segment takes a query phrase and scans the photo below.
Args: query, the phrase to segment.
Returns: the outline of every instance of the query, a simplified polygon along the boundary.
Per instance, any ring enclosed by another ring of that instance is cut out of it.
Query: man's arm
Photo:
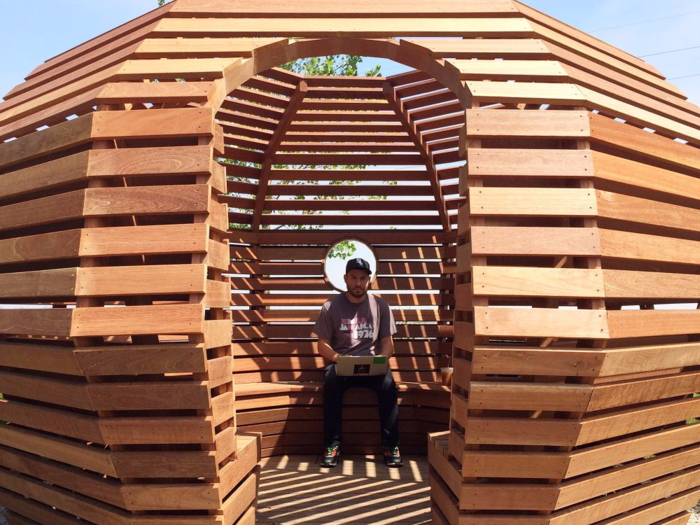
[[[319,337],[318,341],[314,343],[316,352],[320,354],[324,358],[332,363],[336,363],[337,359],[340,354],[333,350],[330,345],[330,341],[324,338]]]
[[[393,355],[394,351],[394,345],[392,335],[384,338],[380,340],[381,346],[380,355],[388,356],[386,357],[389,358]]]

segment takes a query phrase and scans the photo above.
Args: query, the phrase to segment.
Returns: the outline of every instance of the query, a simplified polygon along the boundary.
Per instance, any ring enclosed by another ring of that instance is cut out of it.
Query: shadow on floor
[[[379,457],[367,456],[347,457],[336,469],[320,469],[317,456],[283,456],[263,460],[258,502],[257,525],[325,525],[362,524],[385,525],[430,525],[430,491],[428,483],[428,463],[426,457],[406,458],[403,469],[388,469]]]

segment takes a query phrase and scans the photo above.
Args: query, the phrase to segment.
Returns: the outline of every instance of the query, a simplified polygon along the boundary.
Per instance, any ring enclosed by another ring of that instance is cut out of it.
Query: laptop
[[[369,376],[384,375],[388,367],[388,360],[386,356],[341,356],[338,357],[336,365],[336,374],[339,376]]]

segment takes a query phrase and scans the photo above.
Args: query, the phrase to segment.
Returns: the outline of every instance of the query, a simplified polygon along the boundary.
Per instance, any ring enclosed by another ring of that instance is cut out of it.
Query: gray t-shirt
[[[314,334],[330,341],[331,347],[337,352],[344,355],[377,355],[381,352],[380,340],[390,336],[397,332],[393,315],[389,306],[383,299],[368,295],[364,302],[358,304],[353,303],[347,298],[345,292],[331,298],[323,305],[313,330]]]

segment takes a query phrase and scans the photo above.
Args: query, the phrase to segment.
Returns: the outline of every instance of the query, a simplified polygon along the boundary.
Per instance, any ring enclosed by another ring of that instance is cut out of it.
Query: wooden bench
[[[254,383],[236,386],[237,425],[240,430],[263,433],[262,456],[307,453],[319,450],[323,443],[323,382],[308,382]],[[402,450],[406,453],[426,454],[427,433],[446,430],[449,420],[450,398],[449,388],[438,383],[397,382]],[[377,403],[375,394],[370,389],[349,389],[344,398],[343,427],[344,452],[352,454],[368,454],[379,453],[381,449]]]
[[[321,449],[323,442],[323,359],[315,354],[311,341],[288,342],[234,343],[234,379],[236,386],[237,425],[240,430],[263,433],[262,456],[304,453]],[[398,391],[401,443],[405,453],[426,454],[427,433],[444,430],[448,427],[450,403],[450,389],[440,383],[439,368],[447,363],[450,343],[431,341],[396,341],[396,355],[390,360]],[[371,390],[358,388],[346,391],[344,414],[344,449],[346,453],[370,454],[381,452],[378,411],[376,395]]]

